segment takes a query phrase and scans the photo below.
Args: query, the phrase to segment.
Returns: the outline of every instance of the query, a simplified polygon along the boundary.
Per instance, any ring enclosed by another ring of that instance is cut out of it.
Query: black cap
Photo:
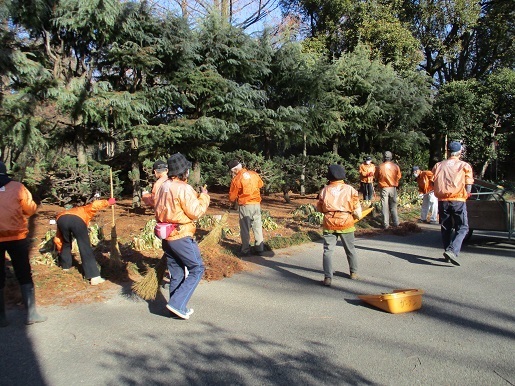
[[[153,165],[153,169],[154,171],[157,170],[167,169],[168,167],[167,162],[166,162],[162,160],[157,160]]]
[[[334,181],[341,180],[345,179],[346,175],[345,170],[341,165],[333,164],[328,167],[327,179],[330,181]]]
[[[239,163],[240,165],[240,161],[235,159],[232,160],[227,163],[228,168],[231,169],[238,165]]]

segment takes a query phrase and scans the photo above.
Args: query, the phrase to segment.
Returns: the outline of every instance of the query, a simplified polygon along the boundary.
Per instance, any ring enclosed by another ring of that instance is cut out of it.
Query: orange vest
[[[6,241],[21,240],[26,238],[28,234],[28,217],[32,216],[37,211],[37,205],[33,200],[31,194],[22,183],[15,181],[11,181],[0,188],[0,201],[1,205],[0,214],[0,242]]]
[[[229,194],[229,200],[232,202],[237,199],[239,205],[253,204],[257,204],[261,202],[260,190],[263,186],[263,182],[259,175],[255,172],[244,169],[241,169],[233,179],[231,183]]]
[[[361,215],[361,207],[359,203],[359,196],[357,191],[351,186],[346,184],[341,180],[331,182],[323,188],[319,195],[319,199],[317,203],[317,211],[324,213],[324,217],[323,226],[324,230],[344,230],[354,227],[354,222],[353,213],[360,217]]]
[[[374,181],[374,177],[376,166],[372,163],[368,164],[364,163],[362,163],[359,168],[360,180],[361,182],[366,183],[371,183]],[[372,175],[369,174],[372,173]]]
[[[391,187],[397,187],[399,183],[401,176],[401,172],[399,166],[395,163],[391,161],[386,161],[381,164],[376,170],[375,175],[377,181],[380,188]]]
[[[460,201],[464,202],[467,200],[468,194],[466,190],[466,185],[471,185],[474,183],[473,172],[471,165],[455,156],[452,156],[448,159],[440,162],[435,165],[432,170],[434,177],[434,195],[441,201]]]
[[[164,175],[159,178],[153,185],[151,193],[143,195],[142,198],[143,201],[146,205],[154,207],[155,205],[155,198],[159,189],[164,182],[169,178],[166,173]]]
[[[432,191],[434,190],[433,183],[433,173],[430,171],[421,171],[421,172],[417,178],[416,182],[417,181],[419,192],[423,194],[427,194]]]

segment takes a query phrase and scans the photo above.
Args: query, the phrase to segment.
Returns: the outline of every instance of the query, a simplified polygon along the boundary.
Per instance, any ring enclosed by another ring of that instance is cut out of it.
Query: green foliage
[[[77,159],[69,156],[65,156],[56,158],[56,163],[52,170],[48,164],[39,164],[32,167],[27,167],[25,171],[26,175],[25,184],[31,189],[45,196],[47,201],[53,202],[62,205],[69,203],[83,204],[91,201],[97,192],[103,198],[110,197],[110,181],[109,166],[92,161],[86,166],[79,165]],[[121,193],[121,182],[117,177],[117,173],[113,173],[114,194],[117,198]]]
[[[313,231],[309,231],[307,232],[297,232],[288,237],[279,236],[275,236],[271,238],[265,243],[267,248],[271,250],[279,249],[301,244],[319,240],[323,237],[317,232]]]
[[[269,231],[274,230],[279,228],[279,226],[274,220],[271,216],[269,211],[263,210],[261,211],[262,223],[262,228]]]
[[[216,223],[216,222],[215,218],[211,215],[205,215],[200,218],[194,221],[195,225],[199,228],[204,229],[211,229]]]
[[[138,236],[134,237],[131,243],[131,247],[138,251],[151,250],[161,249],[162,243],[160,239],[156,237],[154,233],[154,229],[156,225],[156,220],[152,219],[147,222],[144,227],[142,231]]]

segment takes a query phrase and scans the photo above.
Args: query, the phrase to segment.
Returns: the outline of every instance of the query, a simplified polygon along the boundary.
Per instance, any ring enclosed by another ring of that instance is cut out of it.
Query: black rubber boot
[[[0,328],[3,327],[5,327],[9,325],[9,323],[6,318],[5,308],[4,289],[0,289]]]
[[[33,284],[25,284],[21,286],[21,290],[24,303],[28,312],[27,317],[26,324],[29,325],[46,321],[47,317],[38,314],[36,310],[35,303],[35,295],[34,288]]]

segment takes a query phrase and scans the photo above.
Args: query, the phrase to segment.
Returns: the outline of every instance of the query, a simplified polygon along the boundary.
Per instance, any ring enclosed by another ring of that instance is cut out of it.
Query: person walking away
[[[363,163],[359,166],[360,184],[360,189],[363,195],[364,204],[368,207],[370,207],[374,192],[373,188],[374,176],[376,167],[372,162],[372,156],[366,156]]]
[[[155,198],[157,193],[163,182],[168,179],[168,170],[167,163],[161,160],[157,160],[153,165],[153,172],[156,178],[156,181],[153,186],[151,192],[143,191],[142,195],[142,199],[145,204],[154,208],[155,204]]]
[[[357,256],[354,244],[355,237],[354,234],[355,231],[354,220],[361,218],[362,214],[361,206],[359,202],[359,194],[353,187],[344,183],[345,175],[345,169],[340,165],[330,165],[328,168],[327,178],[329,182],[320,192],[316,207],[318,211],[324,214],[323,225],[323,237],[324,241],[323,254],[324,286],[330,286],[333,278],[333,273],[332,258],[338,239],[340,239],[343,245],[349,266],[350,274],[350,279],[357,279],[357,271],[358,267]]]
[[[262,227],[261,206],[260,204],[261,200],[260,190],[263,186],[263,182],[259,174],[254,171],[246,170],[238,160],[233,160],[227,163],[232,175],[232,179],[229,192],[229,199],[231,203],[237,201],[239,214],[240,235],[242,244],[240,252],[242,256],[248,256],[252,254],[250,243],[250,231],[252,228],[254,239],[254,253],[260,255],[264,252],[264,247]]]
[[[422,171],[418,166],[414,166],[412,169],[413,176],[415,177],[418,187],[419,193],[422,194],[421,216],[419,221],[422,222],[427,223],[427,217],[429,212],[431,213],[430,222],[432,224],[438,224],[438,200],[434,194],[433,172],[426,170]]]
[[[443,255],[446,261],[459,266],[458,257],[464,239],[469,231],[466,201],[470,194],[474,182],[472,166],[464,161],[460,160],[462,153],[462,145],[458,142],[453,141],[449,143],[448,148],[450,155],[448,159],[440,162],[435,165],[432,170],[434,177],[434,193],[438,200],[438,210],[440,217],[441,233],[444,251]]]
[[[68,209],[58,214],[57,219],[57,231],[54,239],[54,243],[58,251],[60,264],[63,270],[69,270],[72,266],[72,253],[71,255],[73,237],[76,239],[79,250],[85,278],[90,281],[90,285],[97,285],[106,281],[101,277],[90,241],[89,236],[88,227],[91,220],[99,210],[106,208],[117,203],[114,197],[107,200],[95,200],[89,204]]]
[[[15,275],[19,283],[23,300],[27,312],[26,325],[47,321],[47,317],[41,315],[36,311],[35,294],[29,257],[30,247],[30,242],[28,238],[28,218],[36,213],[37,205],[33,200],[31,194],[23,184],[12,180],[7,173],[6,165],[0,161],[0,200],[2,207],[0,214],[0,327],[5,327],[9,324],[6,317],[4,292],[6,275],[5,266],[6,252],[9,254]]]
[[[397,190],[401,176],[401,172],[399,166],[392,161],[392,153],[389,151],[385,151],[383,155],[383,163],[376,169],[375,176],[380,189],[383,224],[383,228],[388,230],[390,223],[390,216],[391,214],[392,225],[395,227],[399,226],[399,221],[397,209],[398,199]]]
[[[175,229],[162,241],[162,247],[167,260],[167,265],[170,278],[169,290],[170,298],[166,306],[169,311],[183,319],[188,319],[193,312],[192,308],[187,307],[188,302],[199,283],[205,270],[198,245],[194,238],[196,227],[193,221],[199,218],[205,214],[210,202],[210,197],[206,188],[202,188],[200,195],[187,182],[191,166],[190,162],[180,153],[175,153],[167,160],[168,168],[168,178],[161,186],[157,193],[155,209],[155,216],[158,223],[172,224]],[[190,273],[185,277],[185,267]]]

